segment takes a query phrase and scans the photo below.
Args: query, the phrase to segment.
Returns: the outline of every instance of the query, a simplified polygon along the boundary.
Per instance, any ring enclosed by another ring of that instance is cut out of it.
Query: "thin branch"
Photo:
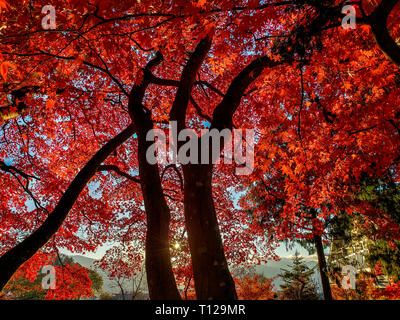
[[[2,54],[9,55],[14,55],[24,57],[28,57],[44,55],[55,58],[63,60],[75,60],[78,58],[74,56],[63,56],[46,52],[42,50],[38,51],[40,52],[29,53],[25,53],[25,54],[20,53],[2,52]],[[87,61],[82,61],[83,64],[103,72],[103,73],[107,74],[110,78],[121,90],[128,97],[128,93],[120,81],[106,68],[101,67]]]
[[[190,98],[191,105],[192,104],[196,110],[198,115],[206,120],[211,123],[212,119],[211,117],[203,113],[203,110],[202,112],[201,108],[194,99],[192,95]]]
[[[374,125],[367,128],[363,128],[355,131],[350,132],[349,135],[354,135],[359,133],[368,131],[376,128],[379,125]]]
[[[180,182],[180,187],[182,191],[183,189],[183,178],[180,172],[175,164],[168,164],[164,169],[161,175],[161,180],[163,180],[164,175],[167,170],[171,168],[176,172],[179,178]]]
[[[140,183],[140,179],[122,171],[121,171],[119,167],[115,165],[100,165],[97,171],[100,172],[108,171],[112,171],[123,177],[127,178],[127,179],[137,183]]]

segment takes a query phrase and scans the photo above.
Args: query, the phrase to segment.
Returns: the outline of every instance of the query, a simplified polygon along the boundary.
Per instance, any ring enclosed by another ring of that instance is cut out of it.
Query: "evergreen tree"
[[[281,269],[285,272],[279,275],[283,279],[284,283],[280,285],[281,289],[280,299],[285,300],[318,300],[319,298],[317,292],[316,285],[312,278],[314,270],[306,265],[302,258],[296,250],[295,255],[293,259],[293,264],[291,270]]]
[[[375,178],[366,178],[362,185],[358,198],[360,200],[369,202],[379,209],[387,213],[396,223],[400,224],[400,187],[393,176],[389,174],[388,176],[379,179]],[[381,264],[383,274],[388,277],[392,278],[396,281],[400,281],[400,241],[392,240],[390,236],[383,239],[374,239],[374,242],[368,246],[368,251],[365,257],[368,264],[373,267],[377,264]]]
[[[94,294],[98,294],[102,292],[103,282],[104,284],[103,278],[95,271],[91,269],[89,269],[89,277],[92,283],[92,289]]]
[[[368,251],[365,257],[367,263],[372,267],[378,264],[381,264],[381,269],[384,275],[391,278],[395,281],[400,281],[400,241],[392,241],[392,246],[390,246],[388,241],[383,240],[379,239],[369,246]]]
[[[395,182],[395,178],[389,174],[387,176],[380,178],[365,178],[361,186],[360,192],[357,196],[358,200],[369,202],[373,204],[376,208],[380,209],[388,214],[392,218],[394,222],[400,224],[400,186],[398,182]]]

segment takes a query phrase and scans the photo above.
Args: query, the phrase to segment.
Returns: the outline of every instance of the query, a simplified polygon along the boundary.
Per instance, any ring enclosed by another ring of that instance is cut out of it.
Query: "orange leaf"
[[[3,62],[0,66],[0,71],[1,75],[5,82],[7,81],[8,68],[13,65],[11,63],[6,61],[7,62]]]

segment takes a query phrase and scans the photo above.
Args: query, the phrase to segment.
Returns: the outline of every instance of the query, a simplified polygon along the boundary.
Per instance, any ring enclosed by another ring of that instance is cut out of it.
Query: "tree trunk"
[[[131,125],[124,130],[105,144],[87,163],[76,176],[67,189],[52,212],[46,219],[42,225],[23,241],[0,257],[0,292],[20,266],[28,260],[49,241],[58,230],[64,221],[75,202],[82,191],[91,178],[96,174],[98,168],[107,158],[113,152],[124,142],[133,135],[134,131],[133,125]]]
[[[388,18],[395,7],[400,0],[387,0],[381,2],[376,8],[367,18],[367,23],[371,26],[371,30],[374,36],[376,42],[380,48],[387,58],[391,61],[398,67],[400,67],[400,47],[392,37],[388,29],[387,22],[388,24]]]
[[[192,260],[193,274],[197,299],[204,300],[232,300],[237,299],[234,281],[229,271],[224,251],[212,196],[212,165],[189,165],[183,166],[184,178],[184,205],[185,217]]]
[[[130,94],[128,107],[130,116],[135,125],[138,138],[138,154],[139,172],[140,180],[147,220],[147,229],[145,251],[146,249],[145,260],[146,272],[149,291],[150,299],[155,300],[180,300],[181,297],[177,288],[172,268],[170,255],[169,240],[170,211],[163,192],[158,166],[158,164],[150,164],[146,157],[147,151],[154,142],[145,140],[149,131],[153,129],[153,122],[151,118],[151,111],[147,110],[142,103],[151,78],[151,70],[161,63],[163,59],[161,54],[157,53],[153,60],[149,61],[143,71],[143,79],[133,87]]]
[[[138,148],[139,170],[140,179],[147,219],[146,252],[145,261],[147,278],[150,297],[153,300],[179,300],[181,297],[177,288],[172,268],[170,255],[169,240],[170,211],[165,199],[162,189],[158,166],[148,164],[146,157],[146,151],[153,142],[145,141],[146,134],[153,126],[147,122],[148,127],[138,129]]]
[[[316,248],[318,259],[319,268],[324,297],[325,300],[332,300],[332,296],[330,284],[329,279],[327,275],[327,266],[323,248],[321,236],[319,235],[314,235],[314,241]]]
[[[122,300],[125,300],[125,294],[122,284],[119,280],[120,279],[117,279],[117,283],[120,289],[122,297]]]

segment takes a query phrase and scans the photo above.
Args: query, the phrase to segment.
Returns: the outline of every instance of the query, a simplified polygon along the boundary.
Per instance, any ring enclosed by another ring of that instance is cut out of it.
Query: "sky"
[[[275,252],[280,257],[286,257],[293,256],[297,250],[301,256],[309,256],[308,252],[298,244],[295,244],[293,249],[288,250],[286,249],[284,244],[283,244],[277,248]],[[98,248],[95,252],[92,253],[78,254],[89,258],[96,259],[101,259],[102,257],[108,249],[112,247],[114,245],[107,244],[109,245],[104,245]],[[64,249],[60,249],[60,252],[69,255],[77,255],[77,253],[74,253],[70,251]]]

